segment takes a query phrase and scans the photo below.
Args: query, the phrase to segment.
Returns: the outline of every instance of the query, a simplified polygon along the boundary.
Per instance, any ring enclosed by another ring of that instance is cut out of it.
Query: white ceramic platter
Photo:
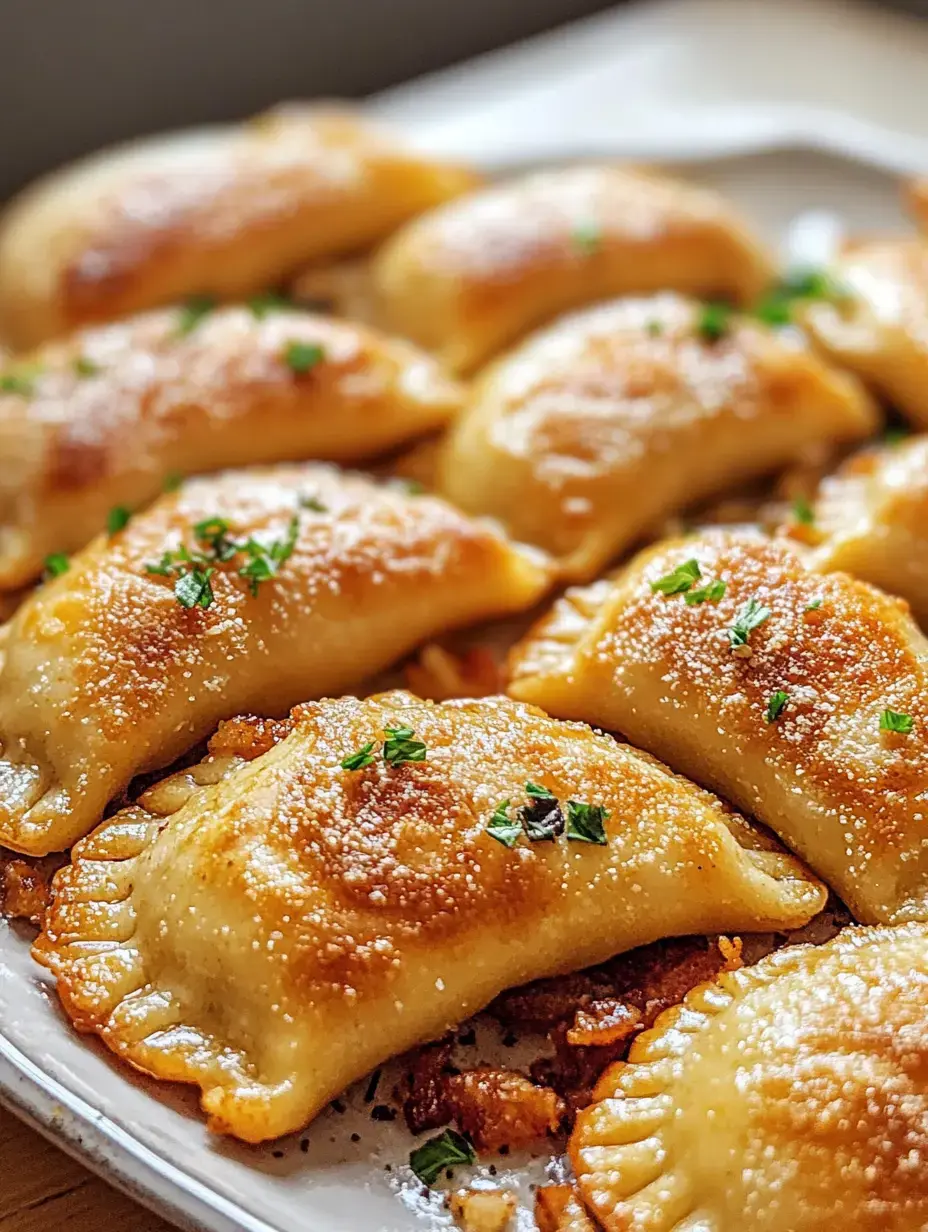
[[[688,162],[684,172],[727,193],[769,234],[804,256],[817,256],[838,225],[854,230],[902,228],[894,172],[928,169],[927,27],[848,4],[820,4],[807,0],[672,0],[627,8],[374,100],[374,106],[426,148],[477,159],[492,168],[594,153]],[[93,1042],[74,1036],[30,958],[27,935],[0,923],[0,1099],[112,1181],[181,1226],[224,1232],[408,1232],[451,1225],[439,1197],[425,1198],[405,1165],[411,1141],[402,1123],[372,1123],[362,1086],[347,1097],[347,1111],[328,1111],[303,1136],[257,1150],[215,1141],[205,1132],[192,1094],[156,1087],[118,1067]],[[512,1184],[557,1177],[557,1161],[526,1171],[507,1160],[492,1184]],[[526,1208],[517,1219],[518,1232],[534,1227]],[[496,1051],[489,1027],[480,1047]],[[388,1071],[381,1080],[384,1093],[394,1081]]]

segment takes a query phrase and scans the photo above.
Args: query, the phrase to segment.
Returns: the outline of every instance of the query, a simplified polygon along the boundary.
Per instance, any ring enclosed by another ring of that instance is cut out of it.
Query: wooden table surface
[[[69,1232],[177,1232],[163,1221],[107,1185],[0,1107],[0,1232],[47,1232],[64,1228]]]

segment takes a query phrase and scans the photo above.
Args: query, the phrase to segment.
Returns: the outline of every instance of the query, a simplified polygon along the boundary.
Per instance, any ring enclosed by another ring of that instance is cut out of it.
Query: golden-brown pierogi
[[[486,188],[423,215],[390,238],[373,260],[368,297],[377,320],[437,352],[453,369],[467,373],[536,326],[569,309],[614,296],[670,289],[699,296],[722,296],[749,304],[774,276],[770,258],[727,204],[712,192],[653,173],[611,164],[592,164],[544,171]]]
[[[899,443],[868,450],[852,458],[833,475],[824,479],[813,506],[813,524],[801,527],[803,536],[817,545],[812,558],[817,568],[846,571],[906,600],[924,628],[928,622],[928,436],[914,436]]]
[[[196,293],[236,299],[272,285],[304,263],[362,248],[382,239],[401,222],[473,185],[474,174],[416,156],[358,114],[343,108],[290,104],[235,126],[192,130],[105,151],[46,177],[17,197],[0,222],[0,333],[21,349],[90,322],[108,320]]]
[[[167,309],[77,333],[65,341],[47,344],[0,374],[0,588],[16,587],[40,574],[46,555],[81,548],[104,527],[113,508],[135,509],[149,502],[173,476],[267,462],[313,459],[353,462],[389,449],[418,434],[440,427],[461,407],[462,390],[440,372],[435,361],[408,344],[362,326],[289,309],[263,297],[248,307],[227,307],[199,316],[191,309]]]
[[[860,375],[916,425],[928,426],[928,242],[917,238],[877,239],[850,245],[833,270],[839,294],[806,302],[798,314],[804,326],[811,331],[817,343],[835,360]]]
[[[841,895],[858,918],[868,923],[928,919],[928,645],[902,603],[845,574],[817,574],[797,548],[749,531],[719,531],[662,543],[638,556],[616,580],[569,593],[513,653],[511,693],[560,717],[580,719],[621,733],[767,824]]]
[[[73,863],[60,874],[36,956],[54,970],[65,1007],[79,1029],[97,1032],[115,1052],[150,1075],[199,1084],[212,1128],[253,1142],[299,1129],[345,1086],[391,1055],[439,1035],[513,984],[601,961],[616,952],[671,934],[789,927],[808,919],[824,904],[824,890],[802,867],[709,794],[672,774],[658,762],[582,725],[562,723],[503,698],[430,704],[398,691],[365,700],[346,698],[299,706],[288,723],[220,738],[214,760],[149,793],[74,848]]]
[[[95,539],[65,570],[28,597],[7,627],[0,678],[0,843],[36,855],[68,846],[98,821],[107,802],[137,774],[166,765],[209,733],[220,719],[244,710],[281,714],[298,698],[342,692],[442,630],[529,608],[548,586],[548,570],[539,552],[514,546],[489,524],[475,522],[436,498],[415,496],[322,466],[304,465],[234,472],[191,482],[131,520],[124,530]]]
[[[662,519],[743,480],[870,434],[878,424],[878,411],[855,379],[831,369],[809,351],[798,331],[780,334],[749,318],[720,315],[719,311],[671,294],[642,299],[620,300],[571,315],[532,337],[496,363],[481,377],[468,409],[453,427],[439,458],[437,488],[461,508],[498,517],[516,537],[542,546],[559,559],[565,577],[585,581]]]
[[[599,1081],[593,1105],[581,1112],[569,1146],[580,1195],[605,1232],[669,1228],[705,1232],[817,1232],[832,1225],[848,1232],[913,1232],[928,1225],[928,1177],[921,1164],[928,1147],[928,931],[920,924],[897,928],[849,929],[824,946],[794,946],[694,990],[634,1042],[627,1063],[616,1063]]]

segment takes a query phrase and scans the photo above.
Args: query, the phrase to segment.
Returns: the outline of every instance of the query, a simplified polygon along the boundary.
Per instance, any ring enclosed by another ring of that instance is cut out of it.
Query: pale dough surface
[[[80,843],[55,883],[55,899],[34,953],[56,973],[64,1007],[80,1029],[96,1032],[117,1054],[154,1076],[198,1084],[212,1128],[254,1142],[298,1129],[347,1085],[390,1056],[441,1035],[507,988],[541,976],[571,971],[665,935],[790,928],[806,922],[825,904],[825,889],[793,858],[710,795],[650,758],[580,724],[558,722],[504,697],[434,704],[398,692],[305,704],[280,726],[245,720],[220,729],[209,761],[144,796]],[[570,801],[606,809],[604,845],[571,840],[568,832],[506,846],[486,831],[501,806],[513,817],[530,802],[529,783],[548,789],[568,816]],[[384,757],[389,729],[409,729],[425,747],[421,760],[390,765]],[[346,757],[371,749],[372,764],[345,769]]]

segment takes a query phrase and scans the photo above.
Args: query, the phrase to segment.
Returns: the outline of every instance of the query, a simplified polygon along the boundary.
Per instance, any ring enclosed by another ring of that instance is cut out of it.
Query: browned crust
[[[540,555],[521,550],[489,525],[468,518],[444,502],[321,466],[305,465],[236,472],[190,482],[133,519],[118,535],[99,538],[71,561],[68,572],[41,588],[21,607],[8,630],[0,688],[0,737],[13,781],[0,795],[0,841],[35,855],[65,846],[86,831],[133,775],[169,763],[204,737],[231,711],[262,708],[277,715],[307,696],[339,692],[359,678],[382,670],[424,639],[446,629],[528,607],[548,588],[548,569]],[[282,542],[296,518],[294,549],[277,574],[252,594],[241,555],[218,565],[210,583],[215,598],[208,608],[182,608],[174,594],[174,578],[149,571],[166,553],[195,546],[193,526],[219,515],[234,538]],[[32,707],[22,705],[38,672],[54,676],[58,684]]]
[[[11,464],[0,490],[0,586],[11,588],[39,575],[48,554],[78,550],[104,528],[109,511],[119,505],[135,511],[159,495],[166,480],[228,468],[307,459],[353,462],[381,453],[444,424],[462,405],[465,392],[428,357],[409,344],[355,324],[290,309],[258,310],[226,307],[207,314],[185,333],[182,310],[160,310],[110,326],[85,330],[60,343],[49,344],[22,358],[9,371],[28,375],[28,392],[0,393],[0,452]],[[304,372],[287,361],[293,347],[312,348],[318,359]]]
[[[698,1210],[700,1226],[728,1232],[737,1207],[739,1228],[817,1229],[826,1210],[852,1232],[920,1227],[928,1209],[928,1192],[922,1170],[904,1164],[924,1149],[926,1041],[923,1020],[928,994],[928,934],[923,923],[897,928],[847,929],[826,945],[789,947],[750,968],[695,988],[634,1044],[628,1059],[607,1069],[594,1094],[594,1103],[579,1115],[569,1149],[580,1195],[608,1232],[626,1232],[646,1213],[682,1226]],[[736,1151],[740,1169],[725,1174]]]
[[[605,163],[572,166],[520,177],[466,196],[409,223],[383,246],[373,264],[372,280],[377,306],[374,316],[441,354],[453,370],[467,373],[528,330],[569,309],[617,295],[649,292],[668,288],[698,295],[721,295],[750,303],[773,277],[771,258],[723,201],[713,193],[639,169]]]
[[[19,349],[88,322],[112,319],[190,294],[210,293],[232,299],[272,286],[306,262],[363,248],[380,239],[406,219],[474,185],[473,172],[419,158],[350,109],[287,104],[234,128],[170,136],[148,144],[103,153],[38,182],[9,208],[0,239],[0,321]],[[33,269],[40,260],[50,267],[40,280]]]
[[[928,889],[922,798],[928,778],[928,748],[922,734],[928,707],[928,646],[902,602],[844,574],[818,574],[798,549],[755,532],[718,530],[683,540],[665,541],[639,555],[611,587],[607,582],[568,595],[514,654],[511,693],[563,717],[580,718],[623,733],[771,826],[830,882],[862,920],[922,918]],[[705,578],[725,581],[727,590],[719,601],[688,605],[683,596],[654,593],[652,583],[693,557]],[[734,654],[728,633],[749,601],[771,613]],[[912,717],[912,733],[903,736],[879,729],[884,708]],[[782,690],[790,701],[775,722],[766,721],[770,698]]]

